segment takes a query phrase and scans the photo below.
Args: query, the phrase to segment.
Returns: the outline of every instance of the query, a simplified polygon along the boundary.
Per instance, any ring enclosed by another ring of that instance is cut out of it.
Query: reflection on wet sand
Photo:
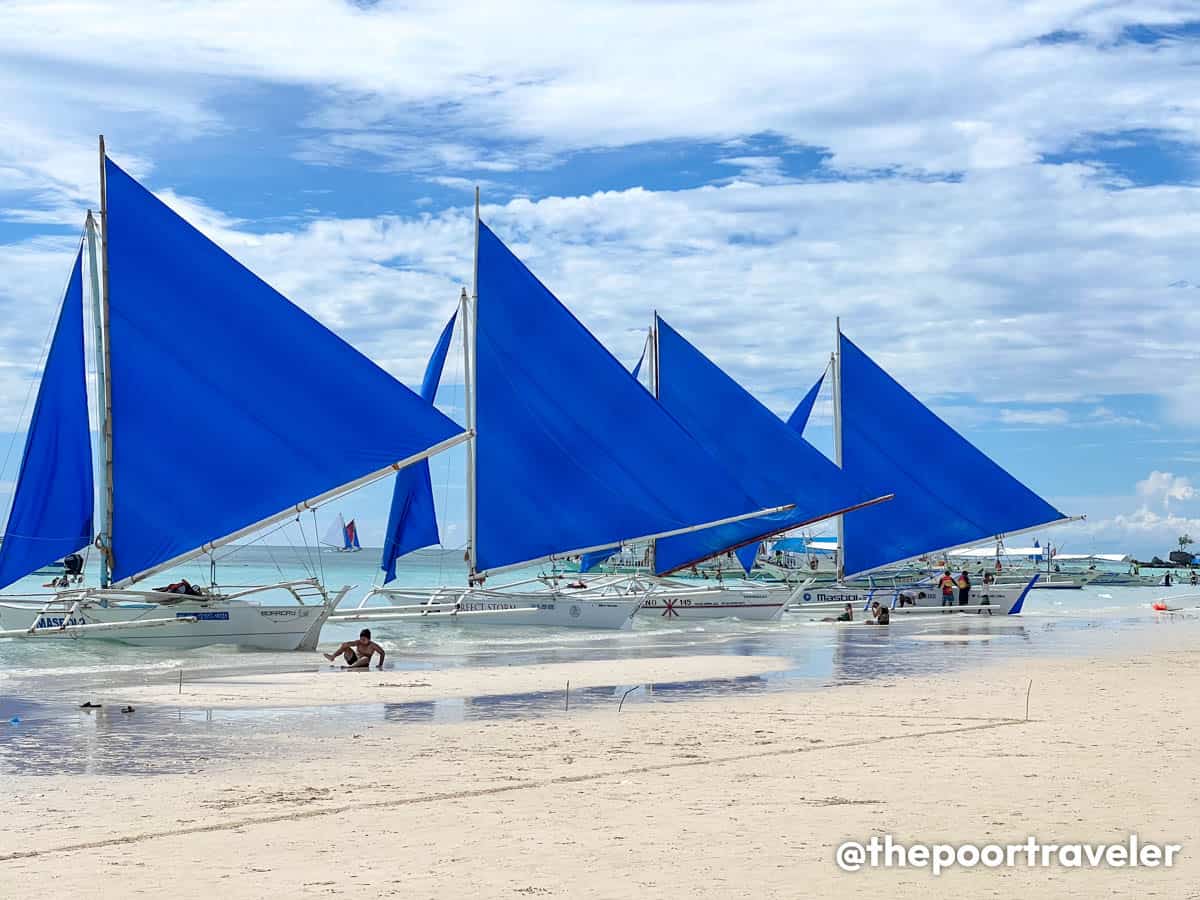
[[[121,713],[119,703],[92,710],[78,708],[88,698],[86,681],[78,678],[70,685],[10,674],[0,701],[0,774],[152,774],[196,771],[211,758],[235,760],[239,752],[262,753],[274,738],[299,733],[346,735],[357,726],[374,723],[429,724],[554,715],[609,706],[615,715],[620,703],[652,703],[754,692],[818,689],[825,684],[863,683],[884,677],[909,677],[952,671],[1014,657],[1095,652],[1133,641],[1144,641],[1165,630],[1155,619],[1137,615],[1109,617],[1008,618],[949,615],[896,623],[886,628],[851,624],[782,629],[748,627],[736,634],[691,630],[558,644],[513,641],[454,655],[411,649],[395,654],[401,670],[421,670],[687,656],[775,656],[789,659],[791,668],[766,675],[582,687],[567,689],[512,693],[486,691],[464,698],[317,707],[211,709],[142,705],[132,714]],[[323,678],[320,667],[287,660],[256,662],[254,657],[211,674],[300,672]],[[119,677],[127,684],[177,677],[171,672],[108,674],[108,687]],[[1168,624],[1171,629],[1197,627],[1193,620]],[[188,673],[188,678],[204,679],[204,672]]]

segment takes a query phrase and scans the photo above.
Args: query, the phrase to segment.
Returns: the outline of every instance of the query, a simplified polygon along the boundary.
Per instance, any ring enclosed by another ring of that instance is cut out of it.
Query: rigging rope
[[[314,537],[317,543],[316,545],[317,559],[320,570],[320,579],[322,586],[326,583],[324,567],[323,566],[323,557],[321,551],[317,517],[317,507],[312,508],[312,514],[314,529]]]

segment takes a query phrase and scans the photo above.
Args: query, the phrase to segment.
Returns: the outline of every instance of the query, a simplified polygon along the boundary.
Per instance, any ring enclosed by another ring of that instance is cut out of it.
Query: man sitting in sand
[[[381,646],[372,641],[370,629],[363,629],[356,641],[342,643],[337,651],[332,654],[324,654],[325,658],[331,662],[344,655],[346,667],[350,669],[369,669],[372,657],[376,653],[380,654],[377,668],[382,669],[384,665],[385,652]]]

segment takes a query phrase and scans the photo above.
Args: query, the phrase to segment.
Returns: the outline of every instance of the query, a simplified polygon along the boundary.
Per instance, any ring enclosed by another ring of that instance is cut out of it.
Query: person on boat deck
[[[989,572],[985,572],[983,575],[983,581],[984,585],[989,585],[994,583],[994,576]]]
[[[356,641],[342,643],[338,649],[332,654],[324,654],[326,659],[333,663],[339,656],[344,656],[347,668],[354,669],[369,669],[373,655],[378,653],[379,659],[377,668],[382,669],[384,665],[385,655],[383,648],[372,640],[370,629],[363,629]]]
[[[960,606],[965,606],[969,604],[969,596],[972,585],[967,571],[963,570],[960,575],[957,582],[958,590],[958,602]]]
[[[954,595],[956,587],[955,581],[952,576],[949,569],[945,569],[938,583],[942,596],[942,606],[947,607],[952,606],[954,602]]]
[[[152,589],[156,592],[161,593],[168,593],[192,596],[201,596],[201,591],[193,585],[186,578],[163,587]]]
[[[1197,586],[1198,583],[1200,583],[1200,577],[1198,577],[1197,573],[1193,570],[1190,575],[1189,581],[1191,586]]]
[[[910,594],[906,593],[900,593],[898,597],[898,604],[900,607],[909,606],[916,606],[916,599]]]

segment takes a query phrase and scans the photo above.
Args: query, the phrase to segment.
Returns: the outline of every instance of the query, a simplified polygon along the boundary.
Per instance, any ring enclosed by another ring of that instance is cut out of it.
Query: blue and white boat
[[[946,553],[990,539],[998,540],[1072,520],[1003,469],[904,389],[839,330],[832,360],[835,462],[849,475],[867,484],[882,485],[895,492],[895,500],[838,519],[838,583],[802,591],[792,609],[826,615],[847,603],[865,607],[876,600],[900,613],[941,611],[942,595],[933,578],[876,588],[871,578],[881,571],[915,561],[946,558]],[[1018,584],[973,584],[965,606],[954,605],[956,611],[1019,613],[1038,575]],[[803,432],[821,383],[819,379],[788,420],[796,430]]]
[[[101,138],[100,251],[92,213],[75,259],[43,372],[0,555],[0,589],[93,542],[101,555],[100,584],[48,594],[0,595],[0,636],[11,638],[103,638],[156,646],[191,647],[222,642],[274,650],[315,648],[322,625],[348,588],[330,592],[315,578],[241,588],[216,584],[218,550],[466,440],[468,435],[444,415],[250,272],[145,189],[106,156]],[[95,477],[88,407],[83,306],[85,247],[93,301],[99,443]],[[198,588],[183,580],[162,588],[145,587],[158,574],[207,556],[211,583]],[[336,385],[297,378],[295,364],[340,372]],[[326,453],[314,436],[342,435],[346,452]],[[380,406],[395,414],[386,423],[372,422]]]

